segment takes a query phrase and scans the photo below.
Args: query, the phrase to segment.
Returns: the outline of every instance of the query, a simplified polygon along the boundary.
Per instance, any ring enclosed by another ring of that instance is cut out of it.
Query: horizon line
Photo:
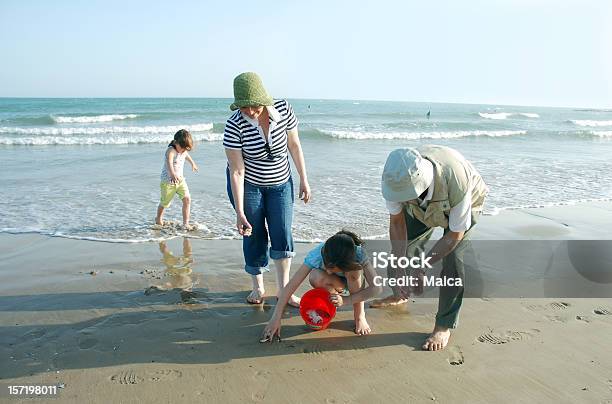
[[[418,101],[379,99],[333,98],[306,98],[280,97],[280,99],[285,98],[304,101],[353,101],[376,102],[418,103],[421,104],[448,104],[471,105],[506,106],[507,107],[536,107],[545,108],[592,109],[601,110],[612,109],[612,106],[596,106],[560,105],[545,105],[502,103],[479,102],[431,101]],[[34,96],[0,96],[0,100],[3,99],[225,99],[230,100],[234,97],[217,97],[195,96]]]

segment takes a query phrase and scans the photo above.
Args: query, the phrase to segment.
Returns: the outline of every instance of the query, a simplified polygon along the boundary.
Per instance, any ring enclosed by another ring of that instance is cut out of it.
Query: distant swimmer
[[[432,110],[428,110],[427,114],[426,115],[427,119],[429,120],[430,119],[431,111]]]
[[[309,110],[311,107],[309,103],[308,108]]]

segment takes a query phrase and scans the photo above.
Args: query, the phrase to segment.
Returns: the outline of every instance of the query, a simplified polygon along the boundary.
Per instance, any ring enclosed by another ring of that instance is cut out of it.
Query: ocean
[[[333,100],[290,100],[300,122],[299,129],[313,195],[312,202],[307,205],[296,199],[294,215],[294,236],[297,241],[313,241],[325,239],[343,227],[353,229],[365,237],[383,237],[387,234],[388,215],[380,191],[380,178],[387,154],[395,148],[431,143],[453,147],[470,159],[483,176],[491,191],[486,203],[485,214],[494,215],[505,209],[571,204],[588,200],[609,200],[612,193],[612,110],[460,104]],[[225,121],[230,116],[229,99],[186,98],[52,99],[0,98],[0,159],[6,178],[0,202],[0,233],[37,233],[54,236],[112,242],[136,242],[157,241],[182,235],[181,229],[157,230],[152,228],[159,196],[159,179],[165,147],[179,128],[187,128],[195,135],[196,147],[191,154],[200,167],[200,173],[192,173],[186,163],[185,172],[192,196],[192,220],[201,228],[190,237],[221,239],[239,237],[234,230],[235,216],[227,197],[225,179],[226,160],[221,140]],[[167,212],[166,219],[181,221],[180,201],[176,200]]]

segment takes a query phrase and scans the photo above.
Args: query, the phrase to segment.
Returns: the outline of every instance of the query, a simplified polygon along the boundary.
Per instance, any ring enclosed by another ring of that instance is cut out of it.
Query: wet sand
[[[275,298],[269,297],[263,307],[244,304],[250,281],[241,268],[241,242],[173,239],[163,246],[156,244],[112,244],[28,235],[1,235],[0,240],[0,384],[60,384],[60,402],[82,403],[135,402],[306,402],[336,403],[351,402],[612,402],[612,351],[609,346],[612,333],[612,299],[497,299],[465,299],[459,325],[445,351],[430,353],[419,348],[432,328],[438,301],[421,297],[399,308],[366,310],[374,335],[357,338],[352,331],[352,311],[343,308],[326,331],[312,332],[305,327],[296,309],[286,310],[280,344],[259,344],[259,336],[271,313]],[[571,206],[510,211],[481,219],[476,237],[480,239],[612,239],[612,203],[602,202]],[[294,271],[312,245],[298,243]],[[274,273],[266,274],[267,295],[274,296]],[[9,402],[32,401],[12,398]]]

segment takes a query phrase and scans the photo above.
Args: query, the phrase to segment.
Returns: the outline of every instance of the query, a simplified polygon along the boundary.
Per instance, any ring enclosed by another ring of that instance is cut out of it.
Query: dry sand
[[[5,390],[7,385],[44,384],[63,385],[58,402],[82,403],[137,402],[270,402],[274,403],[417,402],[612,402],[612,299],[465,299],[460,324],[445,351],[430,353],[419,348],[433,326],[437,300],[423,297],[397,309],[369,309],[366,314],[375,334],[362,338],[352,334],[352,311],[341,310],[327,331],[308,331],[295,308],[286,311],[280,344],[259,344],[259,336],[272,311],[273,297],[260,307],[244,304],[250,281],[241,268],[241,245],[239,241],[191,240],[192,259],[183,257],[183,239],[169,240],[165,258],[156,243],[134,244],[111,244],[27,235],[2,235],[0,246],[0,383]],[[510,211],[481,220],[476,236],[486,239],[612,239],[612,202],[564,207]],[[298,244],[294,270],[312,245]],[[267,295],[274,295],[274,274],[266,275]],[[161,289],[184,286],[193,283],[192,293]],[[0,401],[13,403],[33,400],[8,398],[4,392]]]

